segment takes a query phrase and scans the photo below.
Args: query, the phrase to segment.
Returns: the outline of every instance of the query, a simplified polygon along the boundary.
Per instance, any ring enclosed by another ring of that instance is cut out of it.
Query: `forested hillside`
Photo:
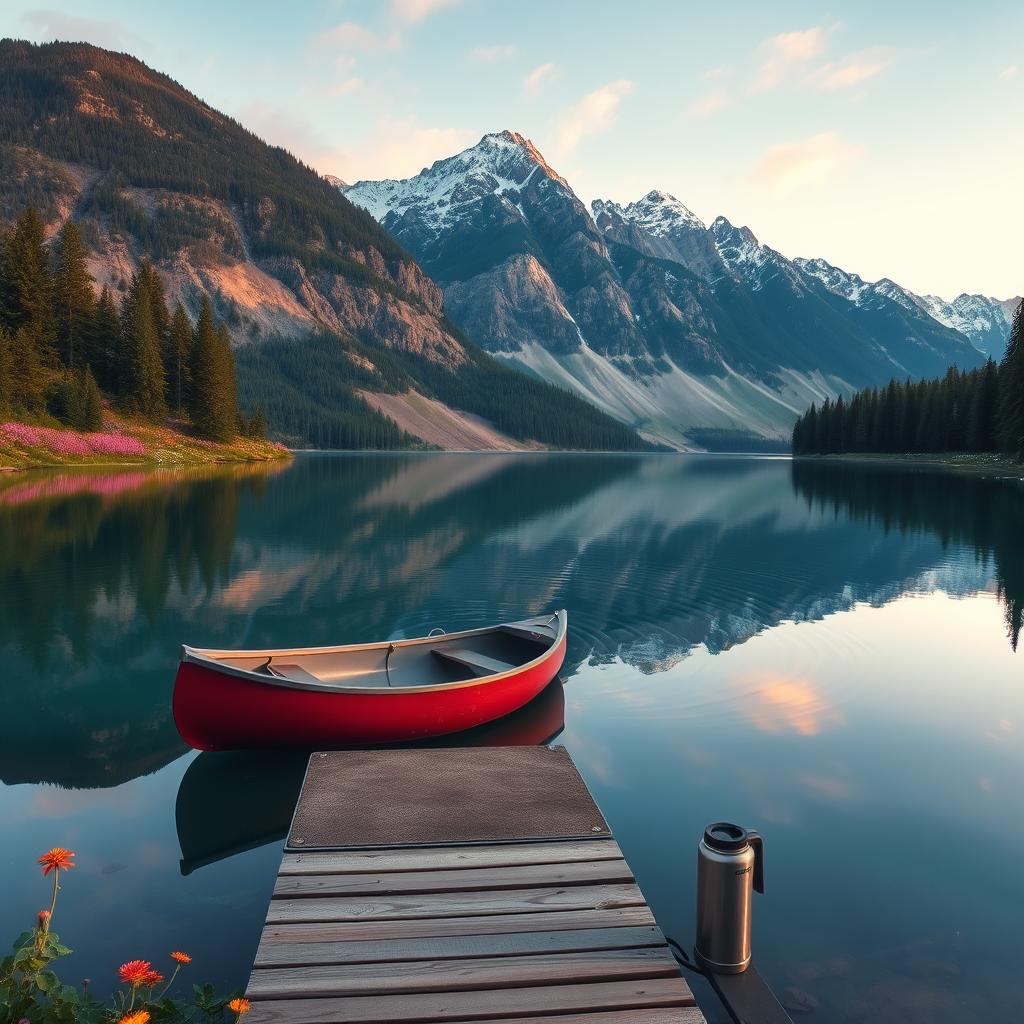
[[[1006,354],[998,365],[990,359],[983,367],[966,373],[953,367],[939,380],[917,382],[892,380],[885,388],[860,391],[847,402],[840,396],[834,403],[827,399],[820,409],[814,405],[796,422],[793,433],[793,454],[878,453],[1002,452],[1016,458],[1024,458],[1024,306],[1017,306]]]
[[[11,223],[28,204],[37,208],[47,246],[68,221],[74,224],[104,317],[137,307],[141,284],[195,321],[209,298],[209,314],[224,324],[217,337],[230,337],[242,368],[241,403],[250,416],[262,402],[271,430],[291,441],[362,447],[417,444],[355,393],[391,393],[410,388],[492,421],[508,435],[571,448],[644,447],[637,434],[558,389],[499,368],[446,319],[440,290],[370,216],[347,201],[334,186],[282,149],[272,147],[174,82],[131,57],[83,44],[0,41],[0,219]],[[91,368],[101,386],[123,401],[120,367]],[[151,377],[151,359],[132,370],[133,380]],[[173,407],[174,383],[162,399]],[[167,364],[163,376],[172,381],[176,368]],[[146,415],[159,412],[145,397]]]

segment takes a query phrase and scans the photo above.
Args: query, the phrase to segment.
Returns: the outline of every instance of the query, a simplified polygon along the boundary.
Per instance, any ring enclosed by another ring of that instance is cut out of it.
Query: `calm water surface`
[[[305,760],[301,755],[196,755],[181,744],[169,711],[179,643],[218,647],[300,646],[419,635],[438,625],[452,630],[564,606],[570,610],[570,643],[561,688],[469,742],[540,742],[559,732],[603,808],[666,932],[692,945],[694,849],[705,822],[725,817],[762,830],[766,837],[767,894],[756,899],[755,959],[777,990],[812,1007],[813,1020],[942,1022],[1016,1019],[1024,1002],[1019,911],[1022,904],[1024,655],[1013,652],[1024,602],[1024,491],[1019,484],[890,469],[793,464],[785,459],[656,456],[316,455],[277,470],[19,475],[0,483],[0,879],[0,926],[11,939],[47,900],[34,858],[57,843],[77,850],[55,926],[76,952],[65,973],[107,989],[119,962],[185,948],[195,956],[194,974],[228,988],[245,983]]]

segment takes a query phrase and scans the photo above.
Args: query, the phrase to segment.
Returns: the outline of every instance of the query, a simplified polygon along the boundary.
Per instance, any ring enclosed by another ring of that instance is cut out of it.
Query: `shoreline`
[[[977,476],[991,476],[1003,478],[1024,478],[1024,464],[1004,455],[984,453],[900,454],[848,453],[823,455],[792,455],[794,461],[825,463],[839,463],[937,470]]]
[[[84,432],[62,427],[51,427],[13,422],[0,424],[0,473],[7,474],[36,470],[98,469],[103,468],[153,469],[225,464],[253,464],[286,461],[293,458],[293,453],[277,442],[241,437],[222,443],[198,438],[170,426],[134,422],[107,411],[102,431]]]

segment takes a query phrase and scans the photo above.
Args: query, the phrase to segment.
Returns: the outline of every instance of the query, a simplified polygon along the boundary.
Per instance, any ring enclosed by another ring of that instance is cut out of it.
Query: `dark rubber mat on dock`
[[[608,837],[610,830],[566,751],[561,747],[491,747],[328,752],[312,754],[288,839],[288,848],[298,850]]]

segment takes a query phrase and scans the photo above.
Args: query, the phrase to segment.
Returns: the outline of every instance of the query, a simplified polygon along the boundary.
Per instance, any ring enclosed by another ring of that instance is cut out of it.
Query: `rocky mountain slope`
[[[886,381],[893,376],[936,376],[952,364],[977,366],[983,357],[960,330],[936,318],[922,302],[888,281],[855,292],[853,277],[820,261],[790,260],[722,217],[708,228],[676,198],[658,190],[629,205],[597,200],[589,210],[526,137],[507,131],[486,136],[476,145],[403,181],[365,181],[346,187],[345,195],[373,215],[444,288],[447,309],[478,343],[501,358],[572,389],[650,437],[684,447],[718,432],[745,431],[767,437],[786,435],[798,411],[828,395]]]
[[[935,295],[912,296],[936,320],[965,334],[980,351],[999,361],[1005,352],[1014,313],[1023,300],[1020,295],[1004,300],[977,294],[962,293],[949,302]]]
[[[145,253],[154,259],[172,302],[180,300],[194,316],[202,294],[210,294],[237,343],[243,395],[254,392],[273,409],[270,423],[307,440],[341,437],[338,414],[379,419],[381,404],[366,404],[359,394],[415,393],[485,418],[494,407],[503,418],[497,430],[519,440],[579,447],[637,447],[640,439],[613,420],[535,379],[514,378],[476,347],[446,316],[442,292],[408,253],[333,184],[280,148],[272,147],[168,78],[129,56],[82,44],[32,44],[4,39],[0,44],[0,220],[9,219],[30,203],[40,208],[51,234],[73,216],[90,250],[90,269],[97,282],[119,293]],[[286,342],[305,344],[310,334],[330,338],[331,352],[317,348],[318,359],[292,360]],[[251,353],[270,344],[276,360]],[[279,373],[285,358],[292,368],[286,382]]]

